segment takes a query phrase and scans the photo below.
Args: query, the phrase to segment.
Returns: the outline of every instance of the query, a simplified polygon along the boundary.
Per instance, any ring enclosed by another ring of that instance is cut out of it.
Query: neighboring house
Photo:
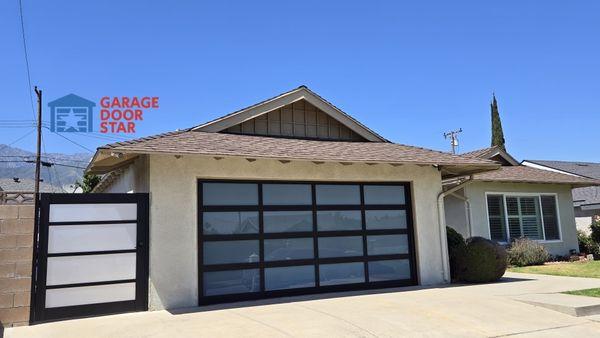
[[[576,221],[578,229],[582,230],[589,233],[589,226],[591,225],[593,217],[600,218],[600,187],[595,186],[591,187],[577,188],[572,190]],[[536,160],[524,160],[521,164],[540,169],[563,173],[563,174],[572,175],[600,180],[600,163],[582,162],[554,161]]]
[[[443,205],[442,181],[498,168],[499,164],[485,159],[466,157],[390,142],[302,85],[296,89],[193,128],[99,147],[86,172],[105,175],[96,192],[150,192],[150,309],[172,308],[219,302],[308,293],[413,285],[427,285],[448,282],[449,274]]]
[[[34,183],[34,179],[12,178],[0,178],[0,204],[25,204],[33,203]],[[40,182],[40,192],[53,193],[61,193],[65,191],[57,187],[44,182]]]
[[[462,154],[466,157],[493,160],[502,165],[501,169],[473,175],[471,180],[462,183],[449,180],[445,182],[446,189],[458,189],[445,199],[446,223],[466,237],[479,236],[491,239],[501,243],[507,243],[516,238],[525,237],[536,240],[543,244],[552,255],[567,255],[573,251],[578,251],[578,245],[571,189],[599,185],[600,181],[592,179],[520,165],[511,155],[496,146]],[[462,184],[459,188],[456,184]]]

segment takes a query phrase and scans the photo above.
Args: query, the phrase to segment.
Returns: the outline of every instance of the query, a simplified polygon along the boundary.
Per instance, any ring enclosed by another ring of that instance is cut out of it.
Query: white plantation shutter
[[[548,240],[560,240],[560,233],[558,223],[558,219],[556,205],[556,200],[555,196],[541,196],[541,202],[543,219],[544,223],[545,239]]]
[[[488,195],[487,197],[489,222],[491,239],[496,241],[505,242],[507,241],[506,230],[506,226],[504,212],[504,203],[502,195]]]

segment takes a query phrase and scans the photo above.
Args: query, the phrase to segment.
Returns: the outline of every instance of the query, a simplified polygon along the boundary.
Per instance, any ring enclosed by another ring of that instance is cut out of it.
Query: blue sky
[[[103,96],[160,96],[160,109],[146,112],[135,136],[143,136],[195,125],[304,84],[392,141],[448,151],[449,145],[442,132],[462,127],[461,152],[489,146],[490,138],[489,104],[493,90],[497,94],[508,150],[518,159],[549,159],[599,161],[600,91],[599,1],[501,1],[421,1],[417,2],[279,1],[23,1],[32,82],[43,89],[46,103],[71,92],[97,102]],[[26,79],[17,0],[0,2],[0,99],[0,119],[32,119]],[[83,150],[55,135],[45,133],[47,152],[78,152]],[[0,143],[10,143],[28,130],[19,128],[0,128]],[[90,149],[107,142],[88,136],[65,134]],[[32,134],[14,145],[33,150],[35,141]]]

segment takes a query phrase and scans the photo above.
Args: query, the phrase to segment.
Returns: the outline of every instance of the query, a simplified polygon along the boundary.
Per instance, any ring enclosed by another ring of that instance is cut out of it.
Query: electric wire
[[[35,121],[36,119],[32,92],[33,90],[31,81],[30,70],[29,60],[26,40],[25,29],[23,11],[22,0],[18,0],[19,8],[20,18],[22,37],[23,45],[25,61],[26,65],[26,70],[28,85],[28,90],[30,101],[32,113]]]

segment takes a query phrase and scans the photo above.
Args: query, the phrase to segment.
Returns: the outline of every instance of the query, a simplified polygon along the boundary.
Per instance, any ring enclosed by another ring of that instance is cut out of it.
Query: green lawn
[[[563,276],[578,277],[600,278],[600,261],[593,261],[589,262],[576,262],[570,263],[548,264],[539,266],[517,267],[512,267],[508,269],[508,271],[520,273],[525,273],[542,274]]]
[[[594,288],[592,289],[588,289],[580,290],[570,291],[562,292],[566,294],[585,296],[594,297],[600,297],[600,288]]]

